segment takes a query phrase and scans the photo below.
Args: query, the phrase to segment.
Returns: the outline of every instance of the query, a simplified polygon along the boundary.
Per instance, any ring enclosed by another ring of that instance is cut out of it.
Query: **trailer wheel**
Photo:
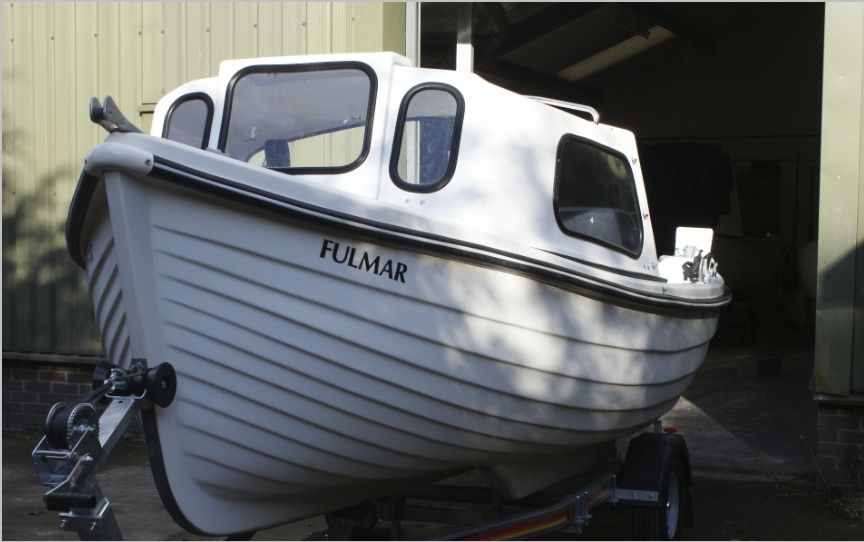
[[[680,540],[682,531],[684,515],[684,505],[687,501],[687,494],[688,488],[681,460],[676,458],[670,472],[668,480],[664,480],[665,490],[661,494],[666,494],[666,506],[661,508],[635,507],[632,511],[632,528],[634,540]]]
[[[230,541],[247,541],[251,540],[253,536],[258,532],[256,531],[248,531],[246,532],[234,533],[221,538],[221,540]]]
[[[377,509],[373,502],[367,501],[354,506],[340,510],[325,514],[325,520],[329,529],[346,529],[348,539],[364,539],[372,534],[376,525],[378,520]]]

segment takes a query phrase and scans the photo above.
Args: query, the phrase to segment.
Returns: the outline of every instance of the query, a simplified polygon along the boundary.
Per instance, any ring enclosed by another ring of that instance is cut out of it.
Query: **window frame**
[[[208,145],[212,129],[215,107],[212,99],[209,94],[202,92],[193,92],[181,96],[171,104],[166,114],[163,129],[162,138],[171,141],[168,137],[172,118],[176,108],[186,102],[198,99],[202,100],[207,108],[207,114],[205,122],[205,128],[200,149],[206,149]]]
[[[237,71],[229,82],[227,87],[218,145],[218,150],[224,153],[227,142],[228,129],[230,122],[233,97],[235,86],[239,80],[248,75],[259,73],[294,73],[345,70],[358,70],[364,72],[369,78],[370,87],[363,145],[359,156],[351,163],[341,166],[269,168],[263,168],[268,170],[297,175],[302,174],[333,174],[349,172],[359,167],[367,158],[370,151],[375,109],[378,96],[378,81],[376,71],[366,63],[352,61],[328,62],[293,64],[259,65],[250,66]]]
[[[465,106],[464,99],[458,89],[448,84],[437,82],[425,82],[412,87],[405,95],[402,100],[397,117],[389,169],[391,179],[397,187],[406,191],[420,193],[429,193],[439,190],[449,183],[455,172],[458,157]],[[434,184],[427,185],[411,184],[402,180],[398,173],[398,162],[408,107],[412,98],[417,94],[426,90],[435,90],[444,91],[452,95],[455,99],[457,108],[454,123],[448,166],[442,178]]]
[[[555,179],[553,189],[553,209],[556,222],[561,232],[570,237],[587,241],[623,254],[635,260],[639,259],[644,249],[645,234],[636,182],[630,162],[622,152],[589,139],[568,133],[563,136],[559,142],[556,157]],[[559,190],[561,177],[563,145],[572,140],[609,154],[621,160],[629,170],[629,178],[632,184],[635,209],[637,213],[637,220],[639,236],[638,250],[635,252],[600,238],[568,229],[564,224],[559,215]]]

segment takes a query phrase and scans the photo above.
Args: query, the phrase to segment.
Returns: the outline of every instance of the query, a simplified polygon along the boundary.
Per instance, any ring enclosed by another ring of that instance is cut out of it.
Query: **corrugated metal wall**
[[[864,405],[864,5],[857,3],[830,3],[826,4],[823,87],[821,167],[820,191],[816,331],[814,378],[816,400],[828,402],[855,402]]]
[[[88,120],[88,98],[111,94],[127,117],[147,132],[152,105],[167,92],[189,80],[217,75],[220,61],[233,58],[346,52],[393,51],[405,54],[405,3],[152,3],[148,2],[62,3],[3,3],[3,140],[2,181],[3,215],[3,351],[25,352],[102,354],[83,271],[73,265],[65,246],[64,229],[67,210],[86,154],[106,133]]]

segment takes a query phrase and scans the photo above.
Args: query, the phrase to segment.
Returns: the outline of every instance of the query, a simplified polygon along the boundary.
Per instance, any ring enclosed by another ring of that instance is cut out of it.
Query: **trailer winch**
[[[123,369],[106,361],[101,362],[94,371],[93,390],[71,403],[56,403],[47,415],[45,435],[31,454],[41,484],[51,488],[43,498],[47,510],[60,512],[60,529],[77,532],[82,540],[121,540],[122,536],[108,499],[103,496],[96,478],[96,473],[138,413],[158,406],[164,408],[172,404],[176,391],[177,379],[173,367],[166,362],[148,369],[145,359],[134,359],[129,369]],[[107,403],[107,407],[99,417],[96,405]]]

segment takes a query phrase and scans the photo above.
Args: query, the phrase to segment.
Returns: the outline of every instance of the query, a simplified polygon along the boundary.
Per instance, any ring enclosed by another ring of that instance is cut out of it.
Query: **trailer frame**
[[[634,509],[633,534],[636,539],[679,539],[682,527],[692,526],[692,507],[689,488],[691,481],[689,454],[682,436],[665,432],[657,421],[653,433],[644,433],[631,440],[626,459],[598,465],[522,499],[506,499],[492,487],[473,487],[458,485],[436,484],[424,486],[327,514],[328,530],[311,534],[307,540],[350,540],[354,532],[369,533],[379,519],[390,522],[390,540],[403,540],[402,521],[413,521],[454,525],[462,527],[427,539],[430,540],[514,540],[537,537],[554,532],[580,534],[593,516],[592,510],[607,502],[617,509]],[[674,495],[670,495],[669,485],[674,472],[684,473],[674,483]],[[674,522],[670,527],[663,519]],[[646,523],[645,516],[653,520]]]

